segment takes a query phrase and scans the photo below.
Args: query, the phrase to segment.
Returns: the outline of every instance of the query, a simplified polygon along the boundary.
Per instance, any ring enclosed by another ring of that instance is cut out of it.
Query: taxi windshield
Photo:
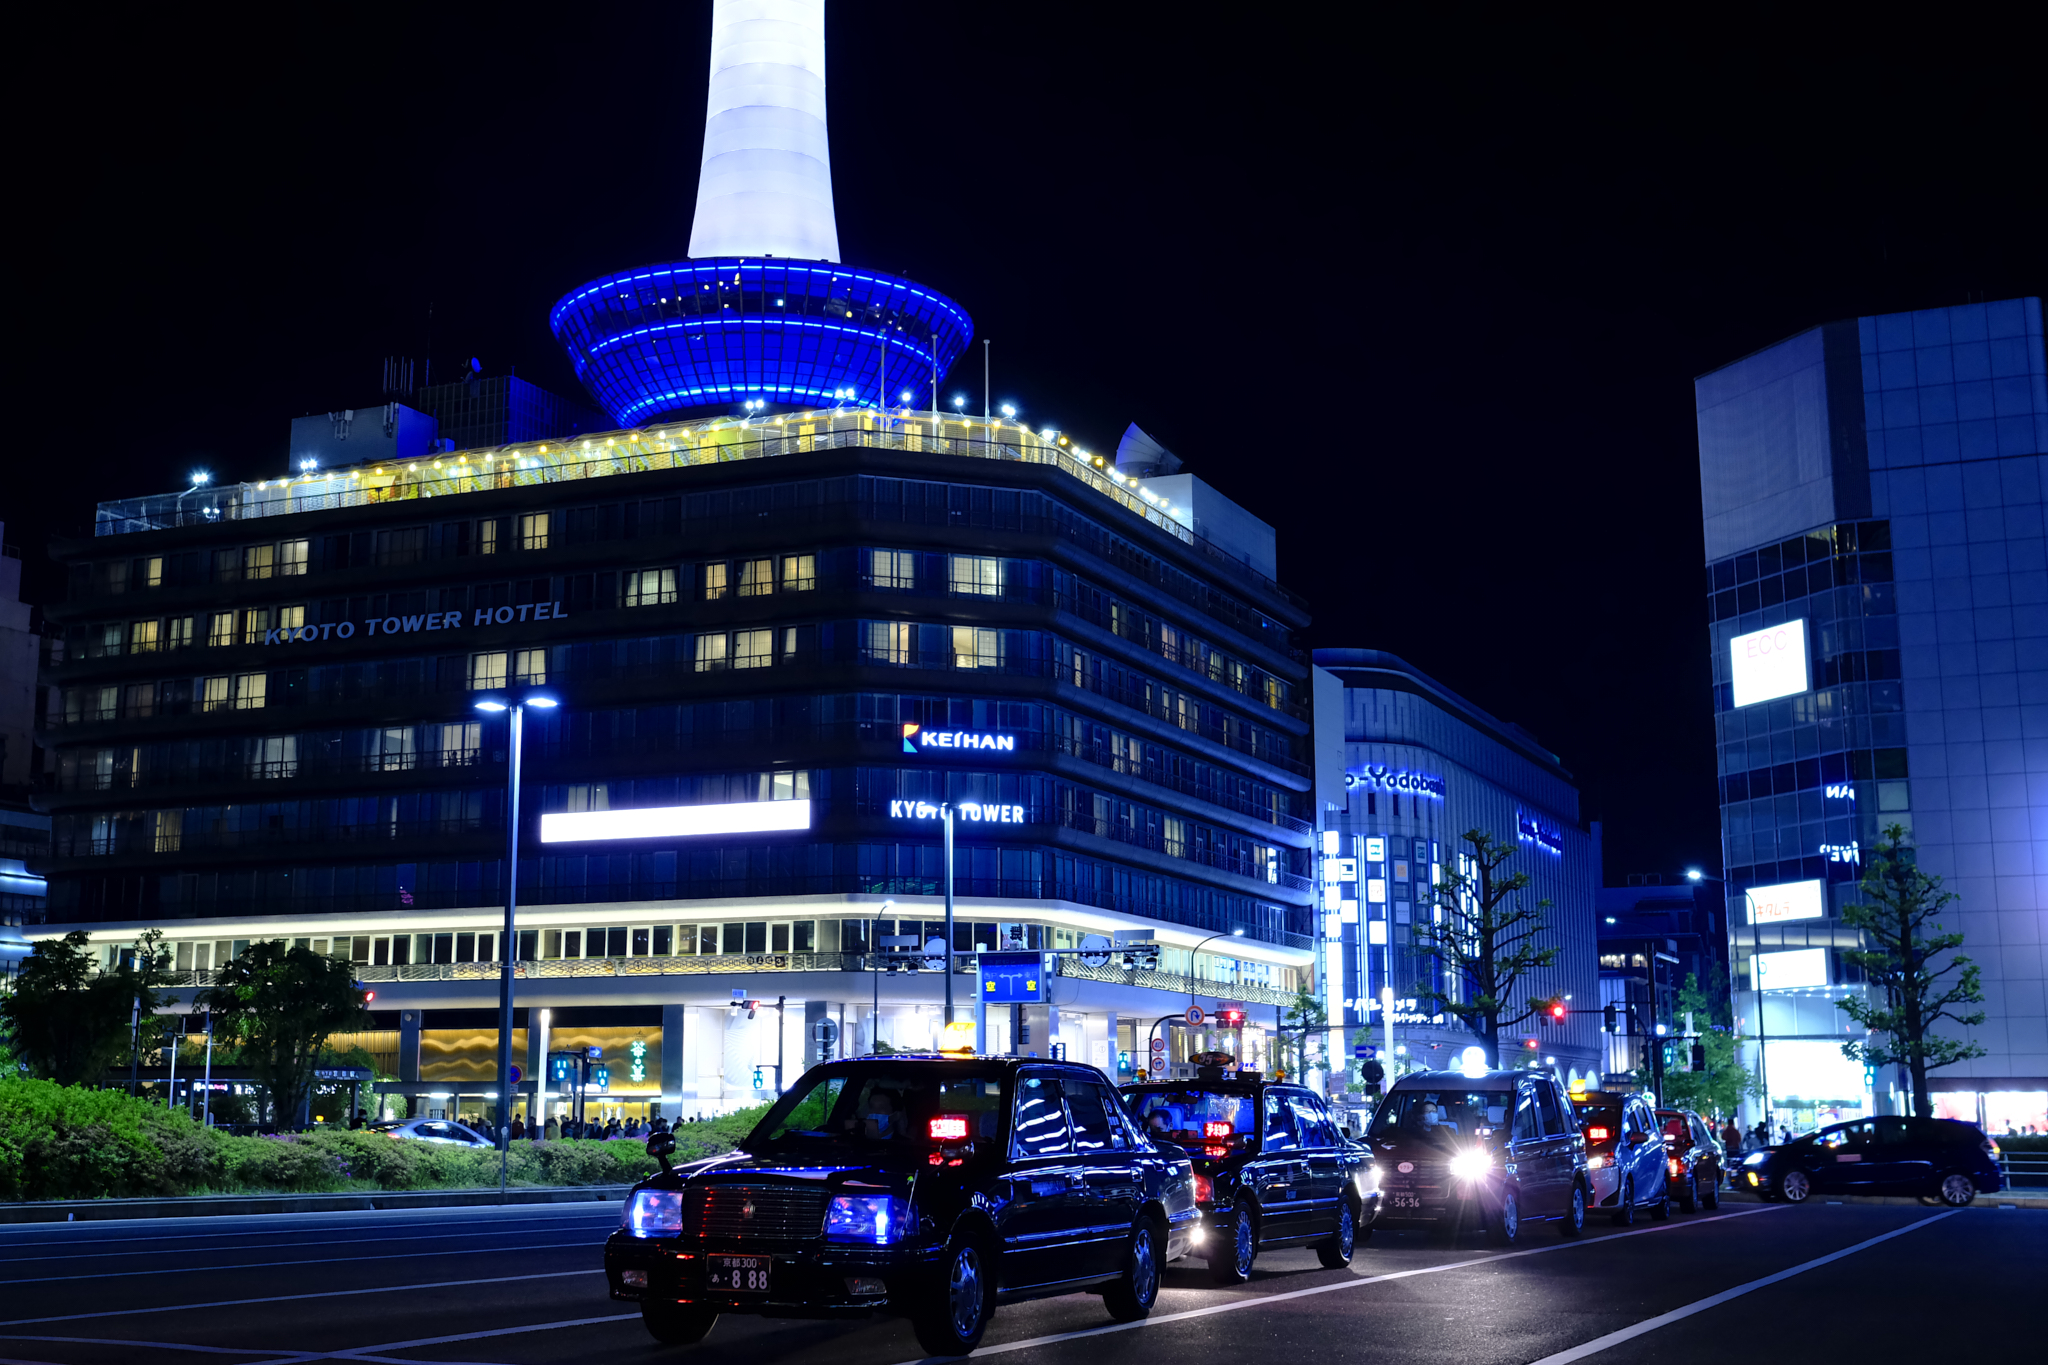
[[[1258,1133],[1255,1096],[1194,1087],[1134,1092],[1127,1098],[1129,1112],[1148,1134],[1207,1156],[1226,1156],[1245,1149]]]
[[[935,1142],[993,1139],[1000,1134],[1003,1086],[996,1075],[963,1073],[957,1066],[942,1064],[928,1068],[886,1068],[806,1076],[777,1102],[741,1146],[747,1151],[761,1153],[824,1144],[870,1149],[930,1145]]]
[[[1375,1115],[1369,1134],[1375,1140],[1392,1140],[1398,1137],[1418,1138],[1436,1144],[1453,1145],[1464,1139],[1487,1139],[1506,1130],[1514,1095],[1508,1090],[1417,1090],[1397,1091],[1388,1096]]]

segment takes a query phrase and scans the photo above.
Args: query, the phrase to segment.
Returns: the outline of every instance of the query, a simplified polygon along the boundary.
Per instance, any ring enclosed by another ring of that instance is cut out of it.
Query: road
[[[1005,1365],[1082,1365],[1137,1348],[1166,1361],[1287,1363],[1427,1360],[1448,1365],[1727,1364],[1731,1359],[1921,1361],[1960,1354],[1997,1361],[2039,1358],[2039,1297],[2048,1280],[2048,1210],[1727,1203],[1720,1210],[1620,1230],[1598,1221],[1581,1241],[1562,1241],[1550,1225],[1531,1225],[1523,1248],[1502,1254],[1475,1237],[1448,1242],[1413,1233],[1377,1233],[1345,1271],[1325,1271],[1306,1250],[1264,1255],[1249,1285],[1218,1291],[1194,1260],[1170,1267],[1153,1317],[1133,1327],[1113,1328],[1096,1298],[1078,1295],[999,1309],[979,1355],[1005,1355]],[[906,1365],[922,1356],[906,1324],[891,1319],[842,1324],[726,1317],[698,1348],[659,1348],[632,1312],[606,1298],[598,1248],[618,1218],[616,1203],[0,1227],[0,1363],[294,1365],[300,1362],[502,1362],[506,1365],[598,1360],[614,1365],[689,1358],[704,1365]]]

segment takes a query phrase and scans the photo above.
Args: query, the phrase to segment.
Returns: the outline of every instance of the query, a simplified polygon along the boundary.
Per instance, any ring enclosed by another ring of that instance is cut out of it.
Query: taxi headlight
[[[1743,1162],[1743,1166],[1755,1166],[1763,1164],[1769,1159],[1769,1151],[1758,1151],[1747,1156]]]
[[[1482,1178],[1491,1170],[1492,1162],[1489,1154],[1482,1149],[1468,1149],[1454,1155],[1449,1164],[1450,1173],[1459,1180],[1472,1181]]]
[[[682,1225],[682,1196],[680,1191],[662,1190],[642,1190],[633,1194],[625,1205],[621,1228],[637,1236],[652,1237],[679,1235]]]
[[[908,1222],[909,1202],[904,1197],[882,1195],[841,1195],[832,1199],[826,1214],[824,1234],[827,1240],[880,1244],[887,1244],[900,1240],[905,1234]]]

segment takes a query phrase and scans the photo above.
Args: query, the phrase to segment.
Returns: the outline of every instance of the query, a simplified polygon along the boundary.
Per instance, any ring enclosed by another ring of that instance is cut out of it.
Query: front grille
[[[689,1233],[699,1238],[745,1242],[811,1240],[820,1237],[828,1198],[824,1189],[776,1185],[709,1185],[701,1187],[687,1206]]]

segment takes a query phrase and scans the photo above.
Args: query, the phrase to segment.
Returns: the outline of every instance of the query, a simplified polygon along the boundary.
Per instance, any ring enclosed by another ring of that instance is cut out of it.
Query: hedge
[[[489,1187],[498,1184],[498,1152],[395,1139],[367,1130],[326,1129],[268,1137],[231,1135],[203,1127],[185,1113],[115,1091],[93,1090],[22,1078],[0,1078],[0,1201],[283,1192],[301,1193]],[[507,1177],[515,1185],[599,1185],[637,1182],[659,1168],[642,1141],[579,1139],[514,1143],[509,1153]],[[765,1106],[677,1128],[677,1162],[717,1155],[732,1149],[765,1110]]]

